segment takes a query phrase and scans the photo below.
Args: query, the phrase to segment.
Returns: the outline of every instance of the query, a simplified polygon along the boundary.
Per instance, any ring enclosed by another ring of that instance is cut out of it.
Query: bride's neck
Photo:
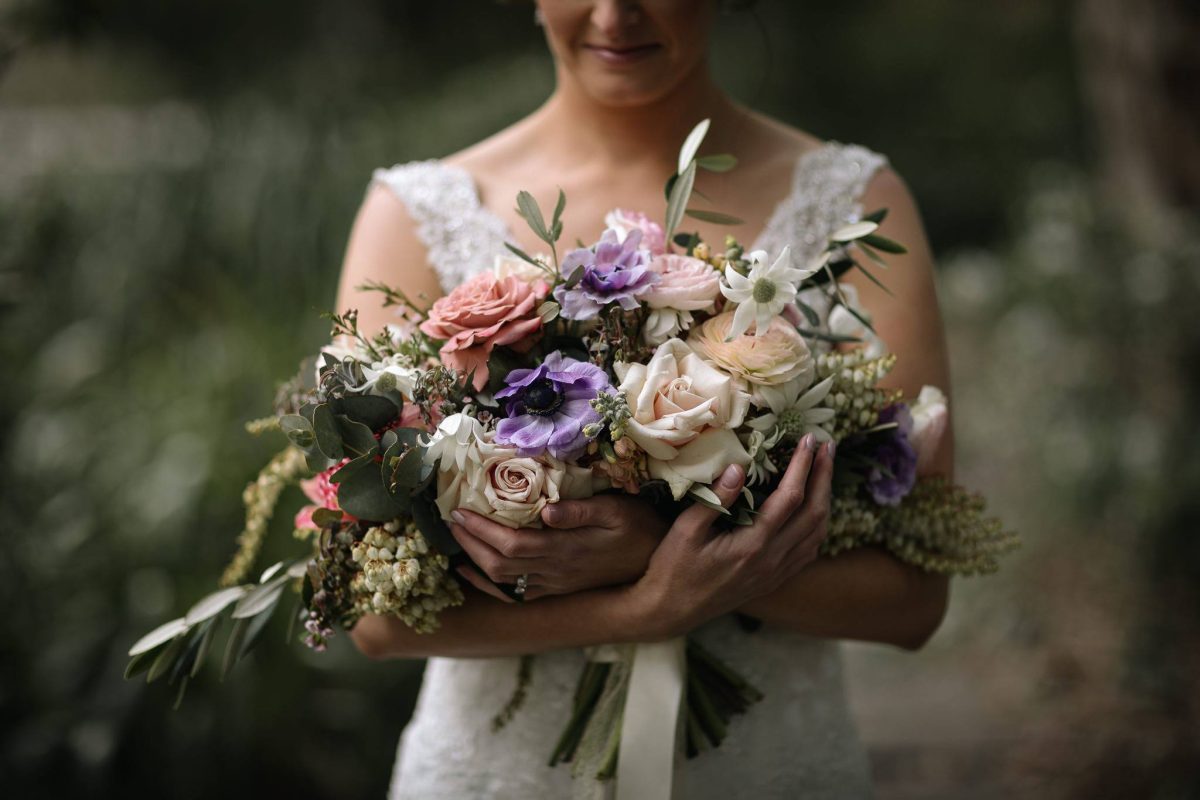
[[[564,149],[577,157],[583,153],[589,160],[622,166],[644,165],[648,162],[670,166],[673,173],[680,146],[687,134],[701,119],[712,119],[712,129],[705,142],[717,149],[729,140],[735,128],[734,122],[745,113],[714,83],[704,65],[700,65],[693,73],[672,91],[650,103],[634,106],[605,105],[589,95],[569,75],[559,74],[556,90],[543,106],[539,115],[549,131],[555,132]]]

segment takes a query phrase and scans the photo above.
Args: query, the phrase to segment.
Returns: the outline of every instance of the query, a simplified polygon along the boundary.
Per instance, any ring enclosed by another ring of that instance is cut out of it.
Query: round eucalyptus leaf
[[[320,404],[313,411],[313,428],[315,433],[317,445],[325,456],[330,459],[339,460],[344,457],[344,452],[341,434],[333,414],[328,404]]]
[[[148,633],[140,639],[130,648],[128,655],[132,657],[149,651],[177,637],[190,627],[184,616],[163,624]]]

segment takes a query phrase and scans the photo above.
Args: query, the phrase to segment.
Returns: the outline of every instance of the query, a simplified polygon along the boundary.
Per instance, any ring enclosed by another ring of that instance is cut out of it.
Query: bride
[[[902,564],[881,550],[866,548],[830,558],[815,557],[826,528],[833,447],[809,454],[800,449],[776,495],[787,513],[761,514],[750,529],[715,538],[700,507],[670,521],[638,497],[610,495],[551,506],[544,514],[545,529],[514,531],[463,511],[451,531],[481,571],[463,568],[469,597],[463,606],[445,611],[436,634],[416,635],[397,620],[366,616],[353,630],[353,640],[369,658],[429,658],[415,714],[402,736],[390,795],[394,798],[554,798],[606,792],[610,787],[546,764],[571,704],[584,646],[660,640],[691,632],[768,696],[733,723],[722,747],[676,763],[675,797],[840,798],[870,796],[870,771],[845,704],[838,639],[851,639],[919,649],[940,624],[947,602],[947,579]],[[356,287],[370,280],[385,281],[429,302],[504,255],[506,240],[531,253],[540,248],[513,208],[518,190],[529,190],[544,208],[552,207],[560,186],[569,198],[563,242],[595,242],[602,231],[590,223],[617,206],[657,214],[682,139],[701,118],[713,120],[703,152],[733,153],[739,165],[727,173],[700,172],[695,189],[747,222],[732,228],[692,222],[705,241],[722,241],[726,232],[773,255],[789,245],[801,264],[822,247],[829,233],[864,210],[889,209],[882,233],[907,245],[908,254],[892,257],[886,279],[893,298],[868,282],[847,278],[880,335],[901,358],[888,382],[914,397],[922,385],[948,386],[947,361],[928,245],[913,198],[883,157],[863,147],[821,140],[737,104],[714,84],[705,56],[723,4],[713,0],[539,0],[537,13],[556,64],[557,88],[540,109],[494,136],[450,157],[378,170],[352,229],[341,278],[338,308],[359,307],[362,328],[379,329],[394,318]],[[508,725],[494,733],[490,721],[513,693],[520,654],[537,654],[524,703]],[[931,471],[950,475],[953,445],[946,436]],[[730,466],[719,491],[731,499],[745,476]],[[762,623],[755,631],[738,624],[733,611]],[[512,600],[520,576],[525,603]]]

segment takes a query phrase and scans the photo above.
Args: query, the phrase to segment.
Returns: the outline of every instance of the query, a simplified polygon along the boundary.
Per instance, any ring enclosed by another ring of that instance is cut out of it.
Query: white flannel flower
[[[759,386],[759,395],[771,410],[767,414],[748,420],[746,424],[753,429],[765,432],[777,427],[780,434],[795,440],[811,432],[818,442],[832,441],[832,436],[828,428],[836,415],[834,409],[818,405],[828,396],[833,383],[832,376],[812,386],[801,395],[805,386],[801,381],[795,380],[778,387]]]
[[[778,468],[770,458],[769,451],[774,448],[782,437],[783,432],[777,429],[768,437],[762,430],[752,430],[739,436],[752,460],[747,468],[747,485],[754,485],[768,481],[771,475],[778,473]]]
[[[364,383],[356,387],[352,391],[366,394],[383,393],[399,390],[405,398],[411,398],[419,374],[418,370],[403,364],[401,355],[393,355],[382,361],[362,366]]]
[[[746,332],[752,324],[756,324],[756,334],[767,330],[773,318],[779,315],[784,307],[795,300],[799,284],[816,272],[819,266],[813,266],[803,269],[791,267],[790,248],[785,247],[773,264],[766,266],[767,253],[763,251],[752,251],[747,257],[752,265],[748,275],[743,276],[730,266],[725,268],[725,282],[721,287],[722,294],[737,305],[729,335],[730,340]]]

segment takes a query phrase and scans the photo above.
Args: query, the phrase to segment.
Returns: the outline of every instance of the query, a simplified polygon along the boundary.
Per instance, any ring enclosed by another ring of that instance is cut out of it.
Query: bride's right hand
[[[664,639],[683,634],[720,615],[734,610],[752,598],[773,592],[814,560],[827,534],[830,509],[834,443],[818,447],[809,434],[798,445],[780,483],[759,508],[753,523],[727,532],[713,532],[712,525],[720,512],[698,503],[681,513],[654,553],[644,576],[633,587],[654,631]],[[741,491],[745,472],[739,467],[731,464],[712,487],[725,506],[731,505]]]

